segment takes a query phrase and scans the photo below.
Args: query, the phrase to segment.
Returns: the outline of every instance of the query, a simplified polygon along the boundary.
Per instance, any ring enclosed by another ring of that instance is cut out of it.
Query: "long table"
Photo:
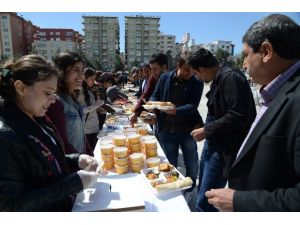
[[[170,193],[156,194],[154,193],[140,174],[130,173],[123,175],[116,175],[115,171],[111,169],[106,176],[100,176],[97,181],[95,187],[90,195],[92,195],[92,200],[87,199],[87,193],[82,192],[78,194],[72,211],[137,211],[143,211],[142,207],[129,207],[132,206],[140,206],[142,201],[144,201],[144,211],[151,212],[189,212],[190,210],[181,191],[174,191]],[[158,143],[158,155],[162,162],[167,162],[167,158]],[[95,157],[100,159],[100,141],[98,140],[94,153]],[[107,189],[108,187],[112,189],[111,191],[103,191],[103,189]]]

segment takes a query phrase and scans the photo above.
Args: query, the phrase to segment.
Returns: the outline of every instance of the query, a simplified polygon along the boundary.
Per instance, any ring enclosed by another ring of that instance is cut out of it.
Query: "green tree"
[[[94,64],[92,65],[94,65],[94,69],[99,70],[103,70],[103,65],[101,63],[99,59],[95,59],[97,60],[94,60]]]
[[[216,55],[216,57],[219,63],[226,64],[229,66],[234,67],[232,68],[237,68],[237,66],[235,62],[233,60],[229,52],[226,51],[222,49],[218,48],[215,55]]]
[[[241,55],[239,56],[241,57],[238,57],[236,65],[238,67],[236,68],[243,69],[243,65],[245,57],[245,55],[243,51]]]
[[[230,55],[231,54],[226,51],[222,49],[218,48],[215,54],[217,59],[219,63],[222,63],[227,62]]]
[[[135,58],[135,61],[131,63],[131,66],[134,67],[139,67],[140,63],[141,62],[138,62]]]
[[[124,69],[124,65],[119,56],[119,55],[116,56],[115,65],[115,72],[119,71],[123,71]]]

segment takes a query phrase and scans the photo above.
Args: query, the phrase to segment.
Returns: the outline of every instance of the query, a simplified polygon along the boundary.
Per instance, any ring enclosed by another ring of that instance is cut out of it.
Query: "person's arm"
[[[158,83],[154,86],[153,91],[149,99],[149,101],[160,101],[162,100],[161,91],[163,90],[165,81],[164,79],[160,79],[156,82]]]
[[[193,79],[193,83],[194,82],[191,86],[190,90],[188,90],[188,93],[187,100],[186,104],[178,107],[176,107],[176,115],[181,116],[188,116],[193,114],[196,113],[198,107],[200,102],[203,91],[204,86],[202,81],[199,81],[195,79]]]
[[[68,154],[75,153],[79,152],[73,145],[69,143],[66,132],[66,121],[65,117],[63,104],[58,100],[56,100],[56,102],[50,106],[47,112],[47,115],[51,120],[58,131],[63,141],[65,148],[65,154]]]
[[[0,142],[0,211],[34,211],[38,208],[47,207],[66,199],[71,195],[77,193],[83,189],[83,186],[80,178],[77,173],[73,173],[52,183],[38,186],[28,186],[29,180],[35,178],[31,175],[35,169],[36,170],[43,169],[37,165],[32,165],[28,167],[28,159],[24,158],[24,155],[28,155],[28,149],[24,146],[10,143],[2,139]],[[45,174],[45,181],[47,178],[47,174]]]
[[[232,73],[226,77],[222,82],[222,94],[224,95],[227,112],[223,116],[209,123],[206,123],[204,127],[206,137],[217,134],[221,134],[221,135],[236,131],[243,127],[245,123],[248,123],[250,114],[252,111],[251,107],[255,105],[250,102],[254,100],[250,90],[248,91],[249,87],[246,87],[247,83],[245,83],[242,79],[238,77],[239,75],[234,72],[230,72]]]
[[[145,101],[149,101],[150,98],[154,90],[156,85],[156,81],[154,77],[152,76],[151,76],[148,81],[149,82],[142,95],[137,102],[137,104],[134,109],[134,111],[135,115],[139,116],[144,109],[143,106],[145,103]]]
[[[95,111],[95,110],[103,105],[104,105],[104,101],[100,99],[99,99],[97,100],[93,103],[93,104],[89,106],[85,105],[81,108],[83,108],[83,113],[85,114]]]

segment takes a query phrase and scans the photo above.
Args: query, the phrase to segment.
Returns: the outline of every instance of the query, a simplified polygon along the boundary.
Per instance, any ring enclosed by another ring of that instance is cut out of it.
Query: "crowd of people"
[[[243,38],[244,66],[252,81],[261,85],[260,93],[262,98],[261,107],[257,112],[250,86],[244,73],[237,69],[232,68],[225,63],[221,64],[209,50],[202,48],[193,53],[185,52],[178,58],[176,69],[168,72],[168,60],[166,54],[160,53],[153,54],[149,61],[137,68],[133,68],[129,76],[121,72],[115,73],[101,72],[85,66],[84,60],[76,52],[61,52],[51,62],[38,55],[26,55],[1,65],[0,76],[0,211],[70,211],[76,194],[95,183],[102,167],[101,163],[92,156],[97,142],[97,134],[102,128],[111,104],[117,100],[127,100],[128,96],[123,90],[125,84],[130,81],[138,91],[136,92],[137,102],[129,121],[133,125],[144,110],[143,105],[149,101],[171,102],[173,107],[168,110],[152,110],[155,116],[150,123],[152,129],[169,162],[177,167],[178,153],[182,151],[186,173],[193,181],[193,186],[184,192],[192,192],[196,187],[198,177],[198,194],[195,208],[200,212],[229,211],[300,211],[300,205],[300,119],[298,115],[300,110],[300,26],[288,17],[280,14],[272,14],[253,24],[246,32]],[[208,112],[204,123],[198,109],[203,91],[204,83],[210,83],[210,91],[206,94]],[[200,158],[197,152],[198,141],[204,141],[204,146]]]

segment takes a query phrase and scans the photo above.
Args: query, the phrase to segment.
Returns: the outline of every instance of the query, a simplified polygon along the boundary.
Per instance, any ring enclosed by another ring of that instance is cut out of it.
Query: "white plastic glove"
[[[79,176],[83,185],[83,189],[86,189],[92,187],[96,182],[99,175],[98,173],[89,171],[81,170],[76,173],[79,175]]]
[[[83,169],[87,171],[92,171],[96,172],[97,169],[100,163],[93,157],[90,156],[85,154],[81,154],[79,157],[78,161],[78,165],[80,169]]]
[[[104,105],[105,102],[101,99],[97,99],[94,104],[95,107],[97,108],[103,105]]]

